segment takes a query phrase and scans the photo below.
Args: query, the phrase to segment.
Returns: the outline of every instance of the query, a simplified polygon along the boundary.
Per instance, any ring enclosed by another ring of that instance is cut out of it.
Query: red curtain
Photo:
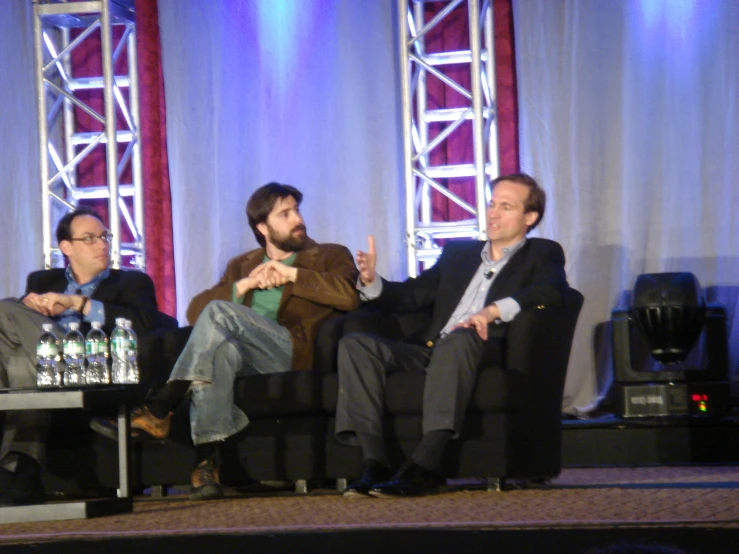
[[[499,173],[504,174],[519,171],[517,99],[514,42],[513,37],[512,0],[494,0],[493,5],[498,137],[500,166]],[[426,35],[426,49],[428,53],[469,49],[468,6],[463,3]],[[429,160],[431,166],[472,163],[474,159],[472,144],[472,124],[469,120],[455,130],[446,141],[430,153]],[[469,105],[469,101],[433,76],[427,77],[428,109],[459,107]],[[455,221],[471,218],[470,213],[438,194],[433,196],[433,220],[438,221]],[[445,184],[450,191],[474,205],[474,178],[457,178],[447,180]],[[469,65],[461,64],[445,68],[445,74],[469,90],[470,86]],[[425,21],[429,21],[444,5],[429,3],[426,7]],[[429,139],[433,139],[447,124],[435,123],[430,125]]]
[[[176,297],[174,255],[170,184],[168,165],[164,85],[161,61],[161,53],[157,2],[150,0],[135,0],[136,17],[140,115],[141,152],[144,189],[144,207],[147,261],[146,270],[155,283],[160,311],[176,316]]]
[[[496,78],[497,107],[500,174],[507,174],[520,171],[518,120],[517,88],[512,0],[493,0],[494,39]]]
[[[138,62],[141,151],[144,195],[144,215],[146,242],[146,271],[152,278],[156,287],[159,309],[171,315],[176,315],[176,296],[170,188],[166,142],[165,105],[161,58],[157,3],[150,0],[136,0],[136,38]],[[99,30],[80,44],[72,53],[71,59],[74,77],[102,75],[102,62]],[[104,145],[99,145],[79,164],[77,171],[79,187],[92,186],[107,182]],[[103,126],[81,109],[75,108],[76,129],[80,132],[102,132]],[[77,91],[77,96],[99,113],[104,113],[102,90],[98,89]],[[119,57],[114,69],[115,74],[128,74],[127,58],[124,54]],[[88,202],[106,219],[108,210],[107,199]],[[120,177],[121,182],[132,182],[130,162]],[[122,26],[113,26],[114,45],[118,43],[123,33]],[[121,225],[122,242],[132,241],[132,237],[125,225]],[[119,109],[117,115],[117,129],[126,128],[126,124]],[[130,198],[125,200],[131,212],[133,208]],[[82,31],[74,30],[72,36],[76,36]],[[123,148],[119,148],[119,160],[123,153]]]

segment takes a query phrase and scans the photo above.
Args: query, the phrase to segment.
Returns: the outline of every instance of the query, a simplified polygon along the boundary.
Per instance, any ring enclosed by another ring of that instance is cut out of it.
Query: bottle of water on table
[[[138,384],[140,380],[140,373],[137,358],[138,353],[137,346],[137,337],[132,327],[132,322],[129,320],[125,320],[126,326],[126,330],[128,334],[128,339],[126,353],[126,357],[128,373],[128,384]]]
[[[45,322],[42,326],[42,333],[37,344],[37,387],[60,387],[62,384],[62,376],[58,365],[59,357],[59,342],[53,331],[53,324]]]
[[[127,353],[129,336],[126,327],[126,320],[123,318],[116,318],[116,326],[113,330],[110,337],[111,367],[111,379],[114,384],[124,384],[128,383],[128,372]]]
[[[66,334],[63,340],[63,353],[65,365],[63,380],[65,386],[78,386],[86,384],[85,359],[85,340],[79,329],[79,322],[73,322],[69,324],[69,330]]]
[[[86,340],[86,351],[87,363],[86,380],[88,385],[102,385],[110,383],[110,371],[108,366],[109,350],[108,339],[103,330],[101,322],[95,321],[87,335]]]

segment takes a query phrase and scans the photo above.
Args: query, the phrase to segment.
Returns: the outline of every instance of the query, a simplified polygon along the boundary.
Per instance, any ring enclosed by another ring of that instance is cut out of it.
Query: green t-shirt
[[[272,320],[276,320],[280,302],[284,287],[282,286],[265,290],[255,289],[252,298],[251,307],[255,312],[264,317]],[[280,262],[286,265],[292,266],[298,253],[295,253]],[[241,302],[243,297],[235,297],[235,285],[234,285],[232,298],[234,302]],[[265,254],[263,261],[264,263],[270,260]]]

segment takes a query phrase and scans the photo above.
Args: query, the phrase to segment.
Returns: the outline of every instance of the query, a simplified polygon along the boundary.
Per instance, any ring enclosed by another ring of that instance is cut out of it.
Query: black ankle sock
[[[390,466],[389,461],[385,448],[383,438],[376,435],[365,433],[357,432],[356,436],[363,455],[363,460],[368,460],[372,459],[377,461],[386,466]]]
[[[209,442],[211,443],[206,443],[195,445],[196,453],[196,465],[197,465],[206,460],[210,460],[217,461],[216,459],[218,454],[218,442]]]
[[[425,434],[411,457],[414,462],[426,469],[431,470],[437,470],[440,464],[444,449],[449,440],[453,437],[454,433],[450,430],[436,430]]]
[[[168,382],[154,397],[152,401],[147,405],[151,413],[156,417],[160,419],[164,418],[180,404],[190,387],[191,381],[183,380],[174,380]]]

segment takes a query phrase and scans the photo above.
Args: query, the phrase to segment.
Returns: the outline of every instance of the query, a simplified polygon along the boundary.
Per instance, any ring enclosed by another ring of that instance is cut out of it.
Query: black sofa
[[[481,370],[461,438],[451,442],[441,466],[446,477],[487,477],[491,488],[499,488],[505,479],[541,480],[556,476],[560,470],[561,426],[561,403],[571,344],[583,297],[578,291],[570,288],[561,307],[523,312],[508,326],[505,354],[505,368],[492,367]],[[333,435],[337,388],[336,349],[341,336],[353,332],[371,332],[398,339],[412,334],[426,314],[388,316],[364,308],[324,323],[317,338],[315,370],[237,379],[235,399],[251,420],[249,427],[223,444],[222,482],[231,485],[246,485],[255,481],[293,481],[297,491],[305,491],[309,481],[337,480],[339,487],[359,475],[361,460],[359,450],[338,443]],[[68,413],[50,444],[46,480],[47,490],[65,491],[115,488],[117,481],[117,461],[115,443],[88,430],[84,412]],[[187,404],[175,412],[171,437],[162,441],[144,440],[133,445],[133,485],[137,489],[189,483],[195,453],[190,439]],[[420,439],[420,413],[424,375],[398,372],[388,379],[385,433],[393,462],[399,464],[415,447]],[[157,339],[162,346],[148,363],[160,363],[159,381],[166,380],[167,373],[189,333],[189,327],[168,332]]]
[[[306,491],[308,481],[325,480],[325,449],[328,415],[323,411],[322,384],[323,373],[318,370],[244,377],[237,379],[235,399],[251,420],[248,428],[226,441],[222,449],[221,481],[226,485],[247,485],[257,481],[293,481],[297,490]],[[113,441],[89,430],[89,418],[96,414],[79,410],[54,412],[44,480],[47,490],[65,494],[111,490],[117,488],[117,446]],[[184,403],[175,411],[170,436],[162,441],[143,439],[132,444],[132,485],[138,492],[154,486],[159,491],[167,486],[188,484],[196,456],[190,436],[188,404]],[[165,382],[192,329],[187,327],[153,333],[140,341],[140,366],[149,379],[139,387],[139,399]],[[328,349],[319,347],[315,367],[326,367],[322,353]]]
[[[572,341],[583,298],[577,290],[568,289],[562,307],[531,310],[521,313],[509,324],[505,344],[505,367],[489,367],[480,371],[460,438],[449,443],[440,469],[445,477],[485,477],[490,489],[500,489],[506,479],[538,481],[559,475],[561,454],[561,403]],[[395,373],[387,379],[384,433],[392,463],[399,465],[414,451],[421,438],[421,413],[425,375],[420,373]],[[327,478],[348,480],[358,477],[361,469],[361,458],[358,449],[340,444],[333,436],[338,380],[335,372],[324,378],[324,410],[331,415],[326,447]],[[390,316],[354,313],[345,316],[336,335],[361,331],[396,339],[412,335],[420,322],[418,316]]]

